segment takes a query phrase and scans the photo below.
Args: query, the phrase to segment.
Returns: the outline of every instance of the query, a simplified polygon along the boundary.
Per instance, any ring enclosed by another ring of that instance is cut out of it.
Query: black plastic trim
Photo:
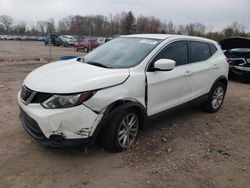
[[[150,120],[163,115],[173,111],[175,111],[182,108],[196,104],[198,104],[204,102],[208,99],[209,95],[209,93],[207,94],[205,94],[197,98],[182,104],[177,106],[163,111],[152,115],[150,117],[149,115],[149,120]]]

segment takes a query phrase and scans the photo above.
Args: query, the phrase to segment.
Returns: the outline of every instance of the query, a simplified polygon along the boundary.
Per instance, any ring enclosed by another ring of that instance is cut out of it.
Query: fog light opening
[[[50,142],[54,145],[59,145],[63,144],[64,140],[63,136],[59,135],[51,135],[50,138]]]

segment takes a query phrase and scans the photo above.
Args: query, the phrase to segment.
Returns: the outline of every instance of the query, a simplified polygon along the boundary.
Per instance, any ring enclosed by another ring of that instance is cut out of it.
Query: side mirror
[[[173,60],[169,59],[161,59],[157,60],[154,64],[154,67],[151,69],[154,71],[169,71],[174,69],[176,64],[177,63]]]

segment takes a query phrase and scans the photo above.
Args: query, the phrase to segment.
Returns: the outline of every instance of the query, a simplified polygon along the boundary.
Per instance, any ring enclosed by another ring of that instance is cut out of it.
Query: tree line
[[[177,25],[170,21],[166,22],[162,22],[160,19],[153,16],[142,16],[135,17],[133,13],[131,11],[127,12],[123,12],[119,14],[106,16],[100,15],[88,16],[74,15],[63,18],[57,22],[52,18],[48,20],[42,20],[32,24],[29,24],[24,21],[15,21],[11,16],[7,15],[0,15],[0,34],[32,35],[36,35],[43,36],[50,32],[52,33],[76,35],[80,35],[101,36],[110,37],[114,35],[128,34],[141,33],[159,33],[178,34],[182,34],[194,36],[200,36],[210,38],[218,41],[228,37],[237,36],[250,37],[250,33],[245,31],[244,25],[237,22],[232,23],[220,31],[210,31],[207,26],[201,23],[191,23],[184,25]]]

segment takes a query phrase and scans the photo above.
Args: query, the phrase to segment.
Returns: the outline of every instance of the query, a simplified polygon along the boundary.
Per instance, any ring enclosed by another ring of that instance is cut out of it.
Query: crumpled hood
[[[129,69],[111,69],[99,67],[79,62],[75,59],[70,59],[72,60],[53,62],[55,63],[50,63],[38,68],[33,71],[26,77],[24,81],[24,85],[30,89],[35,91],[49,93],[74,93],[103,88],[112,86],[123,83],[129,76]]]

